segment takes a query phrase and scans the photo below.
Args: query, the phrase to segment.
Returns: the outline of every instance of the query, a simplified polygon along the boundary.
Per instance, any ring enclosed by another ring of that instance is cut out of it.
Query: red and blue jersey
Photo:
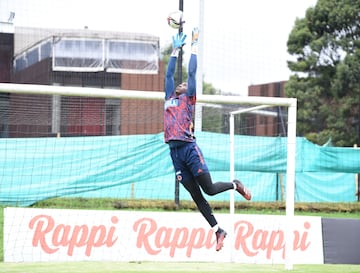
[[[177,57],[171,56],[170,58],[166,74],[165,83],[165,93],[164,116],[164,139],[166,143],[172,140],[191,142],[195,142],[195,138],[193,134],[193,118],[196,100],[196,81],[197,55],[192,54],[190,58],[188,71],[187,92],[178,96],[175,92],[174,76]]]

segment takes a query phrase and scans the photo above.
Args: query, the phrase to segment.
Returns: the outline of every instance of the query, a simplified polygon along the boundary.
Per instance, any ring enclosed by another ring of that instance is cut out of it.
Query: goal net
[[[167,146],[163,139],[163,93],[131,90],[122,90],[11,84],[0,84],[2,106],[0,111],[3,143],[4,176],[11,177],[9,191],[1,197],[4,202],[16,205],[30,205],[40,200],[58,196],[78,195],[84,197],[142,198],[151,199],[174,199],[174,190],[171,182],[174,177]],[[231,181],[236,178],[244,181],[250,188],[254,188],[254,201],[286,201],[284,187],[288,169],[293,167],[295,139],[295,125],[295,114],[289,115],[290,110],[295,112],[296,100],[283,98],[200,95],[198,99],[197,114],[195,125],[197,141],[202,149],[214,181]],[[228,200],[229,194],[225,193],[211,198],[215,200]],[[262,185],[260,193],[256,191],[258,183]],[[289,130],[294,136],[287,138]]]
[[[167,145],[163,142],[163,107],[164,93],[133,90],[123,90],[0,83],[1,108],[0,108],[2,140],[0,144],[2,172],[0,177],[2,188],[0,199],[3,205],[14,206],[29,206],[39,201],[55,197],[114,198],[120,200],[136,199],[157,200],[191,200],[190,196],[181,186],[177,197],[175,178]],[[214,181],[231,181],[235,178],[240,179],[252,192],[254,202],[286,201],[287,222],[291,224],[294,211],[294,196],[296,109],[296,100],[284,98],[199,95],[197,100],[195,124],[195,133],[198,143],[202,150]],[[237,204],[245,199],[231,191],[208,197],[209,202],[221,201],[229,203],[230,213],[234,213]]]

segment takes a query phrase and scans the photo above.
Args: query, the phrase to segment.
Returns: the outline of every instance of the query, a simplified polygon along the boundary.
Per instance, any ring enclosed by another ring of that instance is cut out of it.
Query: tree
[[[304,136],[318,144],[323,144],[330,139],[336,146],[351,146],[355,143],[360,141],[358,133],[359,127],[360,59],[360,0],[318,0],[317,4],[307,10],[305,18],[296,19],[294,27],[289,35],[287,45],[289,54],[295,57],[295,61],[288,61],[288,67],[293,73],[285,87],[285,92],[288,97],[296,97],[298,101],[298,135]]]

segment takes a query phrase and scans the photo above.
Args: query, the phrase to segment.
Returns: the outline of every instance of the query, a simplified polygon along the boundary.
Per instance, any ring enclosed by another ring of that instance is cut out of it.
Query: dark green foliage
[[[296,20],[287,42],[288,51],[296,60],[288,62],[288,66],[293,73],[285,88],[285,92],[288,97],[296,97],[298,101],[298,120],[297,135],[306,137],[311,141],[321,145],[331,139],[335,146],[352,146],[356,143],[360,144],[358,133],[359,120],[360,64],[360,0],[318,0],[316,6],[308,9],[304,18]]]

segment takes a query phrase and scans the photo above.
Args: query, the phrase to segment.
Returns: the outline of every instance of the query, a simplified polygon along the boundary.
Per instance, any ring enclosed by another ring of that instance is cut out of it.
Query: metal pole
[[[359,91],[358,106],[358,133],[357,146],[360,147],[360,78],[359,81],[359,88],[358,93]],[[359,203],[360,199],[360,175],[358,172],[357,175],[357,190],[358,188],[357,196],[357,200]]]
[[[289,270],[293,270],[293,231],[294,209],[294,205],[295,177],[296,161],[295,163],[296,155],[296,128],[297,100],[293,98],[293,102],[288,108],[288,127],[287,160],[286,183],[286,222],[285,239],[286,237],[285,246],[285,269]]]
[[[183,52],[182,48],[181,48],[179,53],[177,65],[177,84],[180,84],[182,81],[182,58]],[[175,181],[175,203],[178,208],[180,204],[179,191],[180,191],[179,182],[176,178]],[[179,0],[179,10],[183,12],[183,0]],[[179,30],[179,35],[183,30],[182,21],[181,20]]]
[[[359,89],[358,93],[359,91],[358,104],[358,136],[357,143],[359,148],[360,146],[360,78],[359,80]]]
[[[180,84],[182,81],[182,62],[183,52],[182,48],[180,48],[179,57],[178,55],[177,70],[177,84]],[[179,10],[183,12],[183,0],[179,0]],[[184,31],[183,30],[182,22],[180,22],[180,26],[178,31],[179,33],[179,34]]]
[[[196,92],[197,96],[202,95],[203,93],[203,77],[202,79],[203,71],[203,52],[204,30],[204,1],[206,0],[200,0],[199,3],[199,16],[198,25],[200,33],[199,40],[199,45],[197,56],[197,73],[196,88]],[[194,128],[195,134],[196,136],[197,132],[201,132],[202,130],[202,118],[203,106],[199,104],[195,106],[195,117]]]

